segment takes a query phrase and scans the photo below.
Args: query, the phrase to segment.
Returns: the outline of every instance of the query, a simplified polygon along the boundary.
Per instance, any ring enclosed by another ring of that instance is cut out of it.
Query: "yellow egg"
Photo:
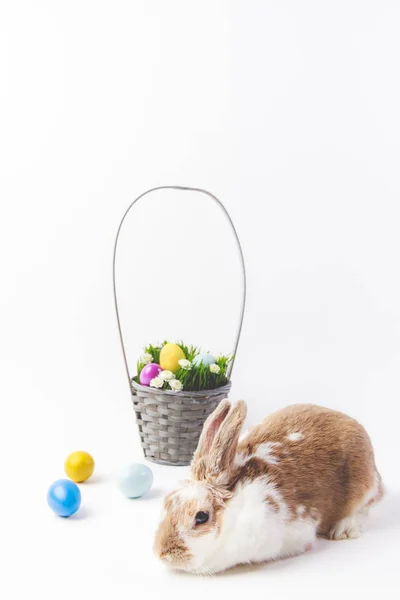
[[[179,368],[178,360],[185,359],[185,355],[183,351],[177,344],[167,343],[162,349],[160,353],[160,365],[162,369],[167,370],[174,372]]]
[[[87,480],[93,473],[95,465],[94,460],[91,455],[83,451],[76,451],[69,455],[66,460],[64,466],[65,472],[70,479],[77,483]]]

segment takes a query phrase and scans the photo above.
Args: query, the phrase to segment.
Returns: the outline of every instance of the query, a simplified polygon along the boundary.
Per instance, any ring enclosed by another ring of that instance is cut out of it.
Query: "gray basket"
[[[224,386],[214,390],[197,392],[180,392],[164,391],[140,385],[132,380],[132,398],[144,456],[149,460],[160,464],[175,465],[188,465],[196,448],[205,419],[210,415],[222,399],[226,398],[231,387],[231,382]]]
[[[246,295],[246,280],[244,260],[240,242],[235,228],[227,211],[221,202],[212,194],[202,189],[176,186],[161,186],[147,191],[134,200],[128,208],[122,219],[117,232],[114,248],[113,267],[113,275],[114,297],[117,321],[123,356],[142,446],[145,457],[149,460],[160,464],[173,465],[189,465],[197,445],[204,422],[209,414],[214,410],[221,400],[227,397],[231,387],[231,382],[230,378],[239,341],[243,320]],[[194,392],[160,390],[140,385],[133,381],[129,369],[124,345],[118,308],[115,272],[118,241],[121,228],[127,215],[135,203],[149,193],[163,189],[173,189],[183,191],[192,191],[204,194],[217,203],[226,217],[232,229],[237,243],[242,270],[243,280],[243,292],[242,303],[237,334],[233,351],[233,359],[229,366],[227,374],[229,382],[224,386],[213,390]]]

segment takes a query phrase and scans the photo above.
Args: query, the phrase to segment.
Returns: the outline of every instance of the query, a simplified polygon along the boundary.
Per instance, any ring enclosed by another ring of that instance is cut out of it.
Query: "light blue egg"
[[[208,366],[214,363],[215,363],[215,358],[212,354],[208,353],[204,353],[206,354],[200,354],[195,357],[193,361],[193,364],[197,366],[201,364],[205,365],[203,366]]]
[[[131,464],[124,468],[121,472],[118,479],[118,486],[123,495],[129,498],[139,498],[151,488],[153,481],[153,473],[148,467],[142,464]]]

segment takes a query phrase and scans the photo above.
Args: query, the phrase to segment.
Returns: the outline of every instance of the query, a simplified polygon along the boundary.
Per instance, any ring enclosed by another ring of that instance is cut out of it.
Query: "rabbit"
[[[342,413],[315,405],[293,405],[276,412],[254,427],[239,441],[240,432],[246,417],[247,407],[243,400],[232,406],[227,399],[222,401],[205,422],[191,465],[191,478],[181,488],[165,496],[162,519],[155,536],[154,550],[157,556],[171,568],[199,574],[212,574],[243,563],[259,563],[299,554],[310,549],[317,536],[338,540],[359,537],[370,507],[381,499],[383,492],[381,477],[376,469],[373,450],[368,434],[358,422]]]

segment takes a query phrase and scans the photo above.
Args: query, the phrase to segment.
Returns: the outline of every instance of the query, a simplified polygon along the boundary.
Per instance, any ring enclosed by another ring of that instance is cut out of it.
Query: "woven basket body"
[[[149,460],[160,464],[181,466],[190,464],[194,452],[197,446],[200,434],[205,420],[213,411],[222,399],[226,398],[231,386],[230,382],[224,386],[213,390],[198,392],[182,392],[162,391],[140,385],[132,381],[132,398],[142,446],[145,457]]]

